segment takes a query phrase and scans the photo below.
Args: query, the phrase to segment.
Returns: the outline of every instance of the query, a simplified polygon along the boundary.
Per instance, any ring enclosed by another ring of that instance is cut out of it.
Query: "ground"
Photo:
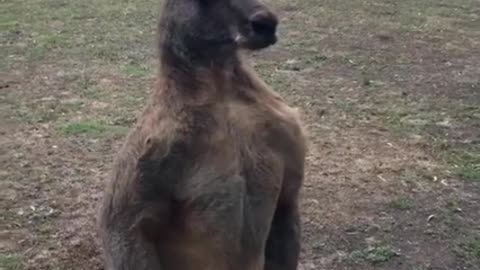
[[[302,270],[350,270],[363,269],[434,270],[480,269],[480,2],[476,0],[381,0],[345,1],[323,0],[269,0],[270,4],[281,18],[280,42],[270,49],[248,56],[262,77],[292,105],[299,108],[308,131],[309,143],[308,166],[301,204],[303,229]],[[0,270],[38,269],[101,269],[94,226],[95,212],[112,158],[145,102],[152,87],[156,69],[155,36],[158,0],[0,0],[0,115],[2,120],[0,143]]]

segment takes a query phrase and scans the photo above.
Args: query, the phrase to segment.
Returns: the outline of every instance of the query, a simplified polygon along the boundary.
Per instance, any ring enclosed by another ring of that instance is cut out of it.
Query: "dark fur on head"
[[[168,65],[207,66],[229,64],[236,59],[236,52],[238,48],[255,49],[260,49],[270,46],[276,42],[275,32],[277,20],[274,14],[255,0],[165,0],[159,24],[159,46],[161,61]]]

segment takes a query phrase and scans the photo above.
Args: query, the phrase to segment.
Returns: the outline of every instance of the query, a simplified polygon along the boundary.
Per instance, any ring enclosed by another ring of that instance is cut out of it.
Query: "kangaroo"
[[[278,19],[272,11],[256,0],[164,0],[158,28],[159,70],[153,93],[116,157],[101,207],[98,221],[106,270],[296,270],[298,262],[301,228],[298,202],[304,176],[304,162],[307,149],[304,129],[297,113],[246,64],[241,55],[244,50],[261,50],[276,43]]]

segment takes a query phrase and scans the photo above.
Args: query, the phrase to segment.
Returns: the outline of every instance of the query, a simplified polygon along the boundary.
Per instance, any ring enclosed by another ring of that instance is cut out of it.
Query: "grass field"
[[[323,0],[268,0],[281,18],[280,44],[250,57],[263,78],[291,104],[301,109],[309,134],[310,144],[307,173],[302,202],[303,224],[302,270],[376,269],[415,270],[480,270],[480,0],[359,0],[345,1]],[[94,228],[95,211],[112,158],[150,93],[156,69],[155,36],[158,0],[0,0],[0,210],[0,270],[45,269],[101,269]]]

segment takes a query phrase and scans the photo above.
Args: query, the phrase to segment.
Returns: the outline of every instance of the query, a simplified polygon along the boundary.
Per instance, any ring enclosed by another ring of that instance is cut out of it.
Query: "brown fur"
[[[221,48],[214,52],[222,56],[201,56],[207,59],[216,59],[215,63],[184,58],[169,47],[171,39],[163,35],[161,42],[161,69],[155,90],[149,103],[117,156],[100,215],[101,234],[107,269],[206,270],[296,270],[300,245],[300,230],[298,206],[298,194],[303,180],[306,145],[302,128],[297,114],[244,64],[235,49]]]

